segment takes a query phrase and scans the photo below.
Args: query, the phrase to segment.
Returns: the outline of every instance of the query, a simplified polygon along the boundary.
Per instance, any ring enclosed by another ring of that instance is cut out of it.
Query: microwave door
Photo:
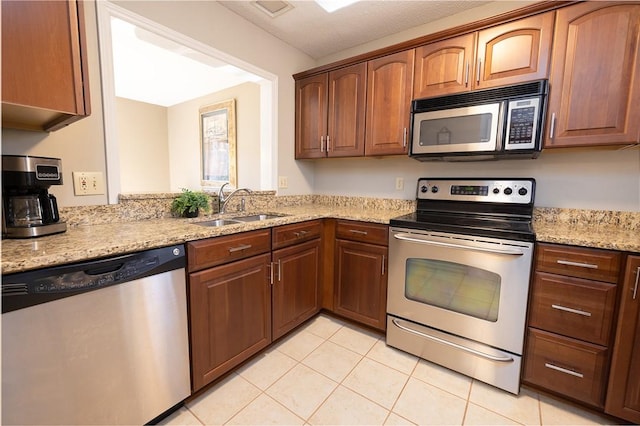
[[[412,154],[420,154],[492,152],[500,148],[501,136],[497,133],[501,123],[501,101],[495,103],[433,111],[414,113],[412,145]]]

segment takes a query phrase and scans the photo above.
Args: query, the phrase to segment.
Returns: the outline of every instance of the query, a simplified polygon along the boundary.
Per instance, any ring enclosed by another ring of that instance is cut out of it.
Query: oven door
[[[499,151],[502,145],[500,128],[502,124],[502,119],[504,107],[503,102],[494,102],[486,104],[464,107],[413,113],[411,155],[428,154],[466,153]]]
[[[440,233],[399,228],[391,228],[389,246],[389,276],[387,312],[392,315],[518,355],[522,355],[533,247],[532,243]]]

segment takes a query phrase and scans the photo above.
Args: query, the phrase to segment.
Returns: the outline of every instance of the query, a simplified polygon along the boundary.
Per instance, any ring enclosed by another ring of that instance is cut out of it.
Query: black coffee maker
[[[31,156],[2,155],[2,197],[3,201],[2,220],[2,238],[28,238],[66,232],[66,223],[60,221],[56,198],[47,192],[50,185],[62,185],[61,159]]]

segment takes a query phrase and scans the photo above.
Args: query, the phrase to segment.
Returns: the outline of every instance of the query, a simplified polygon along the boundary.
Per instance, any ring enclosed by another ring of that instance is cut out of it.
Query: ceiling
[[[286,3],[281,1],[219,1],[220,4],[269,33],[316,59],[324,57],[349,48],[440,19],[489,3],[491,1],[459,0],[367,0],[355,3],[331,13],[327,12],[314,1],[287,1],[292,7],[273,18],[255,3],[262,3],[269,7],[275,6],[275,3]]]

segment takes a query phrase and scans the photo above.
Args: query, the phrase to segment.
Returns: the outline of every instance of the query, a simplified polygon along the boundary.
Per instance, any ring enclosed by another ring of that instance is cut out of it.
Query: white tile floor
[[[204,393],[164,420],[163,425],[407,425],[413,424],[428,425],[575,425],[612,424],[611,420],[544,396],[524,387],[518,397],[384,345],[384,337],[324,315],[320,315]]]

